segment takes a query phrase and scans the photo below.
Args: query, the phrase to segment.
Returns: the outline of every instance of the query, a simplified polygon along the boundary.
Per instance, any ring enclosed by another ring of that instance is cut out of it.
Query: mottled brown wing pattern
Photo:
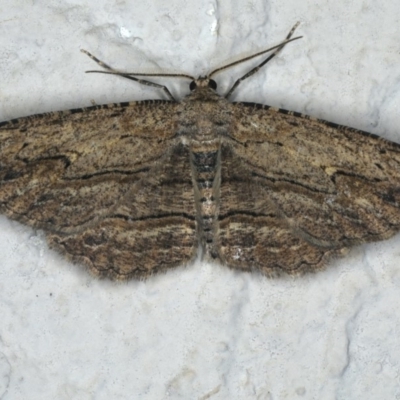
[[[275,276],[283,272],[292,274],[314,270],[324,265],[331,255],[339,253],[339,248],[321,248],[312,244],[303,238],[294,228],[268,193],[266,181],[253,175],[246,162],[237,157],[230,146],[225,145],[222,150],[221,159],[221,199],[219,219],[219,231],[220,257],[223,263],[233,268],[246,271],[257,270],[268,276]]]
[[[220,228],[221,257],[227,265],[241,269],[258,269],[268,275],[283,271],[290,273],[297,273],[321,268],[331,256],[343,253],[348,248],[356,244],[386,239],[400,230],[400,145],[364,132],[301,115],[256,104],[234,103],[232,109],[235,123],[230,135],[232,140],[224,146],[222,154]]]
[[[195,214],[188,150],[175,139],[176,127],[167,117],[176,112],[176,102],[149,101],[116,104],[38,115],[14,120],[0,124],[0,211],[11,218],[45,231],[50,245],[63,253],[73,261],[86,264],[94,274],[118,279],[143,278],[161,270],[187,263],[193,258],[197,250]]]

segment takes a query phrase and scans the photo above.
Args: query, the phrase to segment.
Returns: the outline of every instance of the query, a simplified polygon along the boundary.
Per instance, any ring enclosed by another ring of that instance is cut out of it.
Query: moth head
[[[194,91],[195,89],[199,87],[199,88],[202,87],[202,88],[207,87],[212,88],[210,89],[215,90],[217,89],[217,85],[216,81],[207,77],[199,77],[198,79],[191,81],[190,86],[189,84],[190,91]]]

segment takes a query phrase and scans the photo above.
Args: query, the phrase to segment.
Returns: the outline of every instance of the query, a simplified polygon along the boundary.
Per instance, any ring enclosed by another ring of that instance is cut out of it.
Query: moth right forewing
[[[255,104],[237,104],[233,111],[238,115],[236,129],[232,130],[232,147],[236,156],[240,157],[267,192],[270,198],[287,218],[302,232],[304,237],[314,237],[314,243],[330,244],[332,248],[357,244],[386,238],[398,231],[400,224],[400,145],[361,131],[308,117],[298,113],[289,112]]]

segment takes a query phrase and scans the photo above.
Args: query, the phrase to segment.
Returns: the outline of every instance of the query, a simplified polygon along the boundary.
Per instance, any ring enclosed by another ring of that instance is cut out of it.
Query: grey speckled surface
[[[198,262],[144,282],[115,283],[95,280],[79,267],[69,264],[48,249],[42,235],[1,216],[0,221],[0,396],[1,400],[30,399],[325,399],[400,399],[400,289],[400,235],[386,242],[356,248],[345,258],[332,263],[326,271],[302,278],[270,280]],[[305,37],[290,46],[260,74],[242,85],[233,99],[260,102],[302,112],[372,132],[400,142],[400,45],[400,8],[397,0],[351,2],[309,1],[185,1],[179,0],[143,2],[35,1],[2,0],[0,7],[0,120],[41,112],[118,101],[161,97],[158,92],[116,77],[83,74],[95,65],[78,50],[87,49],[116,68],[179,71],[199,75],[227,61],[280,42],[296,21],[302,22],[297,32]],[[229,86],[240,73],[242,67],[217,76],[221,90]],[[186,81],[173,80],[168,85],[178,97],[187,93]]]

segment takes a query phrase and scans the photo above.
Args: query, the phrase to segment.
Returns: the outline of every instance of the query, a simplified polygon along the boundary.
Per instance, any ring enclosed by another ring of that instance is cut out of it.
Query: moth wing
[[[161,101],[150,101],[98,106],[83,109],[43,114],[0,123],[0,212],[27,225],[44,230],[50,245],[63,253],[73,261],[86,264],[93,273],[117,279],[143,278],[155,272],[186,263],[194,257],[197,247],[193,194],[187,150],[175,140],[176,128],[172,117],[176,111],[176,103]]]
[[[256,104],[234,103],[232,107],[235,123],[230,134],[232,140],[227,140],[222,155],[220,229],[221,257],[226,264],[236,268],[258,269],[269,275],[281,272],[296,273],[321,268],[331,256],[343,254],[353,245],[385,239],[400,231],[400,145],[361,131],[301,115]]]

